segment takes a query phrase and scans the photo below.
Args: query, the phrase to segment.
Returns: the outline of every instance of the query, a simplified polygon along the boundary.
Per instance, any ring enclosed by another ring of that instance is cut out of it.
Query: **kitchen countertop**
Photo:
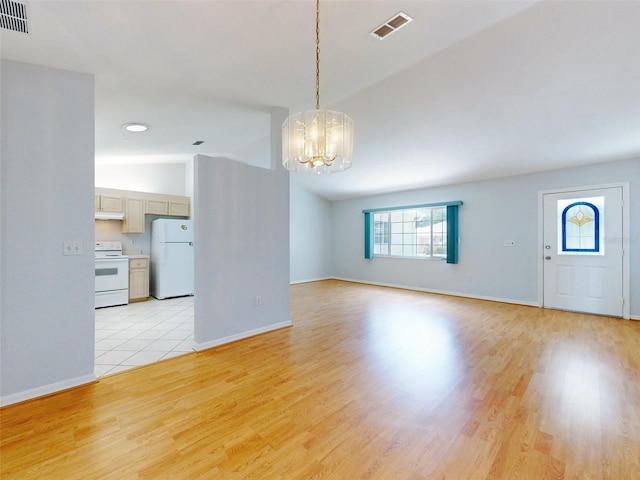
[[[137,259],[150,258],[149,255],[137,254],[124,254],[126,255],[131,259]]]

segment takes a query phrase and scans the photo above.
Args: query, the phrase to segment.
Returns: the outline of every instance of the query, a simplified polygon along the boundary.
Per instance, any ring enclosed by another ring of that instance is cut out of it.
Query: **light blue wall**
[[[291,182],[290,187],[291,202],[290,211],[291,220],[290,231],[290,260],[291,268],[290,279],[292,283],[308,281],[328,278],[332,276],[331,251],[337,244],[333,242],[331,226],[331,202]]]
[[[92,76],[3,60],[1,64],[1,198],[0,221],[1,242],[0,319],[1,342],[0,365],[0,385],[1,403],[8,404],[93,380],[94,358],[94,250],[93,246],[94,146],[94,80]],[[81,241],[83,254],[71,256],[62,255],[64,241]]]
[[[630,188],[631,230],[626,237],[626,252],[630,255],[631,269],[631,316],[640,317],[640,226],[637,209],[640,204],[640,159],[629,160],[525,175],[334,202],[332,206],[332,227],[333,243],[341,246],[332,250],[333,277],[444,292],[535,305],[538,301],[538,192],[546,189],[587,186],[628,181]],[[372,260],[364,260],[363,223],[363,209],[437,202],[460,200],[465,204],[459,209],[460,241],[460,256],[458,265],[449,265],[442,261],[422,261],[377,257]],[[506,248],[502,245],[506,239],[516,241],[516,247]]]
[[[281,125],[288,112],[283,109],[273,109],[271,121],[271,149],[270,168],[266,169],[223,158],[215,158],[199,155],[194,158],[195,204],[198,213],[195,217],[195,315],[194,336],[198,350],[290,325],[289,308],[289,223],[289,173],[276,163],[281,156]]]

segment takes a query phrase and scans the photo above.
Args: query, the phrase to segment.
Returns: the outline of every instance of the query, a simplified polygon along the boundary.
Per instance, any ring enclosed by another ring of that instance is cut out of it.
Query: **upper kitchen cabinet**
[[[126,233],[145,233],[145,214],[165,216],[190,217],[190,198],[185,196],[170,195],[95,187],[95,203],[96,219],[109,220],[122,220],[121,232]]]
[[[172,197],[174,198],[169,200],[169,204],[168,215],[179,216],[183,216],[187,217],[190,216],[190,199],[187,197]]]
[[[127,194],[124,200],[125,205],[124,218],[121,231],[124,233],[144,233],[145,229],[145,208],[144,210],[145,200],[143,195]]]
[[[190,201],[189,197],[159,194],[146,194],[146,202],[145,213],[154,215],[179,216],[188,217],[190,214]]]
[[[106,189],[102,189],[96,188],[95,195],[95,211],[123,213],[123,195],[114,192],[110,192]]]

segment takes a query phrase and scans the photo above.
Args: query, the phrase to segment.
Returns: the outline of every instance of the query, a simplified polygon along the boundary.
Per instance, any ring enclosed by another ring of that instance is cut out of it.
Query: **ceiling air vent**
[[[414,19],[402,11],[396,15],[372,31],[371,30],[370,35],[378,39],[382,39],[409,23]]]
[[[23,33],[29,33],[27,18],[27,7],[25,4],[9,0],[0,0],[0,27],[4,29],[10,30]]]

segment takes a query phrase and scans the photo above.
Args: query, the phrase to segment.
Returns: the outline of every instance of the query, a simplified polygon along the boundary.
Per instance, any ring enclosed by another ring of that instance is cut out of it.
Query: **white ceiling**
[[[353,169],[326,176],[293,174],[293,181],[330,199],[336,199],[622,159],[640,155],[640,1],[422,1],[418,0],[358,1],[321,0],[321,107],[341,110],[353,117],[356,137]],[[299,111],[315,106],[315,8],[313,0],[202,1],[48,1],[28,1],[30,35],[1,30],[1,58],[94,74],[96,82],[96,161],[177,161],[202,153],[252,162],[253,157],[268,155],[269,113],[273,106]],[[415,21],[380,42],[367,33],[401,10]],[[145,134],[126,134],[120,126],[136,120],[152,126]],[[192,146],[195,140],[205,140],[202,146]]]

